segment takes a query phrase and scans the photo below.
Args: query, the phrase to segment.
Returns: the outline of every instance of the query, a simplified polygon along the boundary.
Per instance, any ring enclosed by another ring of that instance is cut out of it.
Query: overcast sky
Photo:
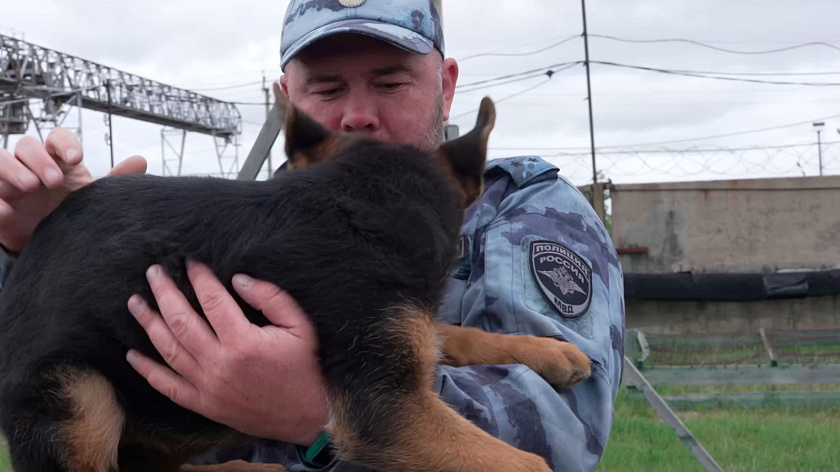
[[[605,153],[599,155],[599,169],[615,182],[629,182],[811,175],[818,173],[816,136],[809,122],[831,115],[822,138],[827,142],[840,141],[840,87],[743,83],[655,73],[593,64],[592,80],[596,145]],[[263,69],[271,81],[279,77],[280,32],[287,1],[242,0],[235,2],[181,0],[91,1],[3,0],[0,33],[22,35],[28,41],[166,83],[195,90],[231,88],[201,92],[223,100],[255,102],[264,100],[260,83]],[[830,43],[771,54],[747,55],[723,52],[684,43],[628,43],[594,37],[590,39],[591,60],[659,68],[726,73],[800,73],[831,72],[835,74],[748,76],[759,80],[840,83],[840,3],[835,0],[789,1],[701,0],[590,0],[588,7],[589,33],[638,40],[683,38],[737,51],[763,51],[812,42]],[[447,55],[459,59],[482,53],[508,54],[462,60],[461,85],[584,58],[583,40],[578,38],[546,48],[582,32],[580,2],[568,0],[444,0]],[[499,119],[491,140],[491,157],[539,153],[556,163],[578,185],[591,180],[585,70],[579,64],[550,78],[543,76],[455,96],[453,117],[472,111],[485,94],[497,100],[529,90],[498,104]],[[143,154],[150,161],[150,172],[161,173],[161,126],[114,118],[115,153],[118,160],[133,154]],[[103,138],[106,128],[100,113],[85,112],[82,119],[86,160],[96,176],[106,173],[110,154]],[[212,137],[192,133],[187,136],[184,173],[218,173]],[[263,106],[239,106],[245,122],[238,155],[243,161],[264,119]],[[840,174],[840,144],[826,144],[823,149],[825,173]],[[797,126],[706,140],[691,139],[801,123]],[[814,143],[779,150],[714,151],[710,149],[734,149]],[[474,112],[453,120],[464,130],[472,127]],[[662,153],[626,152],[634,148]],[[67,123],[76,124],[75,113]]]

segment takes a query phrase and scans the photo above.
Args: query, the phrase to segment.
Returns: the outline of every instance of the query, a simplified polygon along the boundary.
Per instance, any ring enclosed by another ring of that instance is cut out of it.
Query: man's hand
[[[129,309],[143,327],[169,367],[163,366],[135,351],[129,351],[127,359],[151,386],[181,406],[247,434],[302,445],[310,445],[321,433],[328,420],[328,408],[317,353],[318,341],[314,328],[302,310],[289,295],[274,285],[239,274],[233,278],[235,290],[248,303],[263,313],[274,324],[261,328],[249,322],[233,298],[207,266],[188,262],[188,275],[209,324],[197,314],[161,266],[152,266],[146,274],[161,313],[154,312],[137,294],[128,301]]]
[[[0,148],[0,244],[11,251],[19,252],[29,240],[37,224],[60,204],[69,193],[82,187],[92,181],[91,174],[82,163],[83,156],[81,145],[75,135],[66,129],[56,128],[49,135],[43,146],[35,137],[27,136],[18,141],[13,154]],[[142,157],[133,156],[111,170],[110,175],[122,175],[142,173],[146,172],[146,162]]]

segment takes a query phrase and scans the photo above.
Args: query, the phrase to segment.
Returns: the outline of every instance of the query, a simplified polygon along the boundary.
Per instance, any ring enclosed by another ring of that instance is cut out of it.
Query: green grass
[[[789,411],[782,409],[745,410],[741,409],[678,412],[677,414],[726,472],[753,472],[774,470],[797,471],[836,471],[840,460],[840,411]],[[622,389],[617,404],[613,431],[598,472],[613,472],[704,471],[671,430],[645,402],[627,397]]]
[[[840,458],[840,410],[820,411],[789,411],[782,409],[748,410],[734,408],[717,410],[677,412],[679,416],[726,472],[746,472],[785,471],[795,472],[837,471]],[[616,413],[613,430],[602,461],[597,470],[601,472],[639,472],[704,471],[671,430],[644,401],[628,397],[622,387],[616,406]],[[0,437],[0,472],[11,472],[8,456],[5,452],[5,444]]]

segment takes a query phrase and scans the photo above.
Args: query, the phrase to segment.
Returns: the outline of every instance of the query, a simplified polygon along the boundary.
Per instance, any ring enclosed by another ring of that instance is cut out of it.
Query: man
[[[592,377],[570,389],[557,391],[531,370],[521,365],[439,367],[436,387],[443,400],[478,426],[514,446],[544,457],[554,470],[593,470],[604,450],[612,423],[613,407],[622,372],[624,329],[623,283],[619,262],[605,229],[584,197],[549,164],[534,156],[490,162],[486,175],[486,192],[466,213],[459,246],[461,258],[451,277],[449,291],[440,315],[444,321],[502,333],[548,336],[576,343],[592,360]],[[169,277],[154,266],[147,272],[161,313],[154,312],[143,302],[128,305],[169,365],[165,367],[131,351],[127,359],[154,387],[180,405],[246,433],[266,439],[234,451],[216,452],[208,461],[239,459],[286,464],[291,470],[361,471],[360,467],[331,459],[324,431],[329,419],[315,352],[318,343],[306,316],[282,288],[237,275],[234,287],[275,324],[264,329],[246,324],[237,304],[205,266],[190,269],[192,285],[214,295],[202,307],[213,328],[194,312]],[[442,141],[442,122],[448,118],[459,70],[455,59],[446,59],[438,6],[430,0],[292,0],[286,15],[282,42],[283,90],[295,105],[331,130],[431,149]],[[32,138],[23,138],[13,154],[0,150],[0,241],[10,253],[22,249],[36,225],[70,191],[91,181],[82,163],[80,145],[67,131],[55,130],[43,147]],[[144,161],[132,157],[111,173],[143,172]],[[235,338],[215,336],[224,330],[237,330]]]

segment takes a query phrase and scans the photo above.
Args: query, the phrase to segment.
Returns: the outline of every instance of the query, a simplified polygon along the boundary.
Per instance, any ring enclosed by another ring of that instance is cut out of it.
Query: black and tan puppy
[[[130,347],[162,361],[145,334],[126,309],[127,299],[136,292],[153,301],[145,276],[146,267],[160,262],[199,311],[199,307],[185,272],[186,258],[206,263],[229,288],[233,274],[242,273],[277,284],[291,294],[312,318],[320,341],[319,359],[327,385],[331,416],[330,429],[340,457],[386,471],[548,471],[544,461],[491,437],[446,406],[432,391],[433,371],[443,344],[443,361],[458,365],[470,363],[527,363],[558,387],[569,385],[589,374],[589,359],[569,343],[523,336],[502,336],[471,329],[436,326],[435,313],[445,286],[465,206],[480,196],[487,141],[495,119],[493,104],[485,98],[475,131],[432,152],[333,135],[279,97],[286,111],[286,151],[293,169],[265,182],[137,176],[102,179],[72,194],[43,222],[17,262],[0,301],[0,418],[16,472],[51,472],[176,471],[187,458],[221,444],[248,439],[223,426],[181,408],[152,389],[124,360]],[[261,326],[269,321],[237,297],[249,320]],[[251,470],[240,464],[213,470]]]

